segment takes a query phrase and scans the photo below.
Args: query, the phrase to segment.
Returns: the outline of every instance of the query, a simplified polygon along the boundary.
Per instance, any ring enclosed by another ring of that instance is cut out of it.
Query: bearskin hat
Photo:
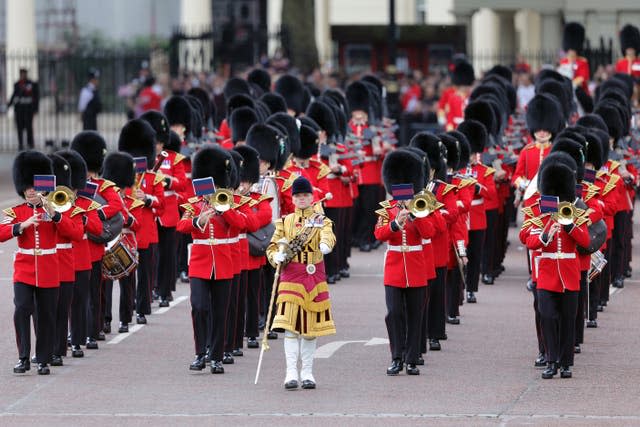
[[[457,170],[458,166],[460,162],[460,144],[458,140],[452,135],[447,133],[439,133],[438,136],[444,145],[447,151],[446,164],[449,169]]]
[[[160,111],[151,110],[142,114],[139,118],[149,123],[156,133],[156,140],[165,144],[169,143],[170,129],[169,124],[167,118]]]
[[[14,186],[18,195],[23,198],[26,190],[34,185],[34,175],[53,175],[53,167],[51,159],[41,152],[33,150],[21,151],[15,158],[13,164],[12,171]]]
[[[327,89],[323,94],[323,96],[332,98],[338,105],[343,112],[350,111],[347,101],[343,93],[336,89]]]
[[[453,130],[446,133],[452,136],[458,141],[459,145],[460,157],[460,161],[458,165],[453,169],[459,170],[467,166],[470,158],[471,152],[470,145],[467,138],[465,134],[456,130]]]
[[[264,94],[260,99],[269,109],[270,115],[278,112],[282,112],[286,113],[287,111],[286,103],[284,99],[281,95],[277,93],[273,93],[269,92]]]
[[[172,131],[170,131],[170,135],[168,143],[164,144],[164,149],[167,150],[173,151],[179,154],[182,148],[182,141],[180,137],[176,132]]]
[[[630,48],[635,50],[636,54],[640,54],[640,32],[638,28],[632,25],[628,24],[621,29],[619,34],[622,57],[626,55],[626,50]]]
[[[565,120],[566,121],[570,115],[571,109],[571,94],[568,94],[564,85],[551,79],[547,79],[539,84],[536,88],[536,94],[546,94],[554,96],[558,100],[560,107],[560,112]]]
[[[476,120],[466,120],[459,124],[457,130],[465,135],[469,143],[471,153],[482,153],[488,142],[488,134],[484,125]]]
[[[575,172],[576,170],[576,176],[575,178],[577,182],[581,182],[584,176],[584,168],[585,154],[583,146],[579,143],[571,139],[565,138],[558,138],[554,143],[550,152],[563,152],[569,155],[574,161],[576,165]]]
[[[316,133],[323,130],[322,129],[313,119],[312,119],[307,116],[304,116],[300,118],[301,125],[305,125],[309,127],[315,131]]]
[[[278,159],[286,152],[287,148],[286,143],[277,129],[269,125],[263,124],[255,124],[250,128],[246,138],[246,145],[247,145],[255,149],[259,154],[260,159],[270,163],[270,169],[274,169],[278,163]]]
[[[629,134],[631,121],[631,113],[630,108],[610,98],[606,98],[599,101],[596,108],[606,107],[610,107],[616,110],[620,118],[622,126],[621,131],[621,138]]]
[[[538,176],[538,187],[540,194],[550,196],[557,196],[561,202],[574,202],[576,195],[576,179],[574,170],[567,166],[564,161],[559,159],[557,155],[562,153],[547,156],[543,161],[540,168],[540,172]],[[571,157],[567,156],[568,160],[571,161]]]
[[[575,91],[574,89],[575,96],[583,111],[587,114],[593,112],[594,106],[594,102],[592,97],[580,86],[576,86]]]
[[[280,94],[285,100],[288,109],[293,110],[297,116],[305,110],[305,90],[301,80],[291,75],[287,74],[280,77],[275,84],[275,92]]]
[[[86,163],[88,171],[99,173],[101,169],[104,158],[107,152],[106,143],[103,137],[97,131],[82,131],[75,136],[71,143],[71,149],[76,151],[82,156]]]
[[[464,111],[464,115],[465,119],[471,119],[476,120],[483,124],[488,132],[493,135],[497,135],[499,130],[498,126],[498,122],[491,105],[486,101],[477,100],[469,103]]]
[[[253,99],[247,95],[243,94],[237,94],[228,99],[226,104],[227,112],[227,118],[229,118],[234,109],[242,107],[248,107],[255,110],[255,103]]]
[[[593,164],[594,169],[598,170],[602,167],[603,163],[602,152],[602,142],[601,144],[602,133],[599,134],[596,130],[587,130],[585,134],[587,141],[587,145],[585,159],[585,163],[589,163]],[[605,132],[605,136],[608,145],[608,138]]]
[[[337,130],[338,135],[343,138],[346,136],[347,130],[348,121],[345,113],[342,109],[338,107],[334,107],[332,110],[334,114],[336,120]]]
[[[231,130],[231,139],[234,144],[240,141],[244,141],[248,131],[252,125],[259,122],[258,118],[255,111],[247,107],[241,107],[233,110],[229,118],[228,124]]]
[[[607,80],[622,82],[628,90],[625,91],[630,99],[633,95],[633,93],[635,82],[634,78],[630,75],[625,73],[617,72]]]
[[[149,123],[140,119],[133,119],[125,124],[120,133],[118,144],[118,150],[126,152],[130,154],[134,157],[146,157],[147,161],[147,168],[152,168],[155,162],[155,132]]]
[[[262,101],[260,100],[256,100],[255,103],[256,107],[255,112],[256,110],[257,117],[260,122],[263,122],[272,114],[269,107]]]
[[[417,147],[413,147],[403,147],[399,150],[406,150],[413,153],[418,156],[421,160],[423,165],[424,177],[423,188],[426,187],[430,180],[431,176],[431,170],[430,162],[426,153]],[[446,179],[446,171],[441,171],[440,175],[443,175]],[[441,177],[436,175],[436,179]]]
[[[312,119],[327,133],[327,137],[331,139],[338,133],[338,126],[337,126],[335,113],[329,105],[323,102],[315,101],[309,105],[306,112],[306,116]]]
[[[382,101],[377,88],[374,84],[370,83],[367,81],[361,81],[366,86],[370,96],[370,106],[369,117],[368,121],[372,123],[376,123],[382,119]]]
[[[360,81],[350,83],[346,90],[346,99],[349,109],[350,114],[355,111],[363,111],[369,115],[371,108],[371,95],[365,83]]]
[[[251,94],[251,90],[250,86],[247,81],[236,77],[233,77],[228,80],[223,89],[224,98],[228,101],[231,98],[236,95],[241,94],[249,96]]]
[[[499,64],[493,67],[488,71],[487,71],[485,75],[497,75],[503,78],[509,82],[512,82],[512,71],[509,67]]]
[[[432,133],[426,132],[418,132],[411,140],[409,146],[417,148],[424,152],[427,156],[431,169],[433,169],[436,174],[444,169],[446,170],[446,149],[439,137]]]
[[[610,89],[617,89],[621,91],[625,94],[627,99],[630,99],[633,93],[633,81],[630,86],[625,79],[617,78],[612,77],[606,80],[596,87],[595,94],[596,100],[599,100],[600,94]]]
[[[554,69],[550,68],[543,68],[538,73],[535,78],[535,85],[538,85],[545,80],[550,79],[562,83],[565,81],[565,77]]]
[[[202,107],[203,120],[206,125],[212,116],[212,104],[211,99],[207,91],[199,87],[195,87],[188,90],[187,94],[199,100]]]
[[[284,127],[286,131],[287,141],[291,153],[292,152],[297,152],[300,148],[300,140],[299,121],[291,116],[285,113],[277,113],[272,115],[267,119],[266,123],[269,124],[277,123]]]
[[[209,177],[213,177],[216,188],[231,188],[231,179],[233,175],[235,166],[232,158],[228,151],[213,145],[202,148],[196,152],[192,161],[192,178],[197,179]]]
[[[123,152],[112,152],[105,159],[103,177],[115,183],[120,188],[132,187],[134,185],[136,176],[135,167],[135,162],[133,158],[129,153]]]
[[[504,91],[506,97],[507,103],[504,109],[510,113],[514,113],[518,105],[517,94],[516,90],[512,83],[508,81],[496,74],[492,74],[487,76],[482,80],[483,84],[495,84],[501,87]]]
[[[452,75],[452,81],[453,85],[460,86],[470,86],[474,83],[475,79],[475,72],[473,66],[469,62],[465,61],[461,61],[455,65]]]
[[[422,159],[410,151],[400,149],[390,152],[385,156],[382,167],[382,175],[385,188],[388,194],[392,194],[392,185],[411,183],[416,194],[424,189],[425,178],[424,175],[424,163]]]
[[[65,159],[71,168],[71,189],[80,190],[86,188],[87,176],[87,166],[85,161],[79,153],[73,150],[61,150],[56,152],[56,154]]]
[[[607,130],[611,138],[612,138],[616,141],[623,136],[623,126],[622,119],[618,110],[613,106],[607,103],[602,103],[598,105],[593,113],[601,117],[607,126]]]
[[[173,95],[166,103],[164,109],[164,114],[168,121],[170,126],[178,124],[184,126],[187,134],[191,131],[192,121],[192,110],[187,100],[181,96]]]
[[[376,76],[370,74],[363,76],[361,79],[362,81],[367,82],[375,86],[377,91],[377,93],[382,99],[383,95],[384,91],[383,92],[384,87],[383,83]]]
[[[233,148],[233,150],[242,156],[243,160],[243,166],[240,171],[240,182],[248,182],[252,184],[258,182],[260,178],[259,161],[260,157],[258,151],[250,146],[246,145],[241,145]]]
[[[240,181],[243,167],[244,167],[244,160],[241,154],[240,155],[237,151],[231,150],[226,151],[230,154],[233,161],[234,167],[231,171],[230,176],[230,183],[229,188],[236,189],[240,185]]]
[[[316,132],[313,128],[303,124],[300,129],[300,148],[297,152],[293,152],[294,156],[295,156],[301,159],[310,159],[313,155],[318,153],[318,136]]]
[[[61,185],[71,188],[71,169],[69,163],[62,157],[56,154],[50,154],[48,156],[52,163],[53,174],[56,176],[56,186]]]
[[[189,95],[184,95],[184,98],[188,103],[191,108],[191,131],[194,137],[198,138],[202,138],[202,130],[205,125],[204,118],[204,109],[199,99],[193,96]]]
[[[592,129],[591,132],[598,136],[598,140],[600,144],[601,152],[601,167],[606,163],[609,157],[610,144],[609,143],[609,136],[608,132],[600,129]],[[595,167],[595,162],[594,165]]]
[[[599,129],[603,131],[608,132],[608,128],[606,124],[603,119],[599,115],[593,114],[586,114],[578,119],[576,123],[578,125],[584,126],[584,127],[592,129]]]
[[[562,45],[564,51],[573,50],[579,53],[582,49],[584,43],[585,35],[585,28],[579,23],[575,22],[571,22],[566,24],[564,28],[563,35]]]
[[[482,83],[473,89],[469,97],[470,100],[475,100],[480,98],[484,96],[491,96],[499,102],[502,108],[509,112],[510,108],[510,103],[507,98],[504,88],[500,85],[494,82],[487,82],[483,81]]]
[[[572,140],[578,143],[583,147],[586,147],[586,139],[579,130],[574,127],[569,127],[564,129],[556,135],[556,139],[565,138]]]
[[[560,106],[555,97],[544,94],[536,94],[530,101],[527,106],[526,117],[526,123],[532,137],[538,130],[546,130],[552,134],[552,138],[564,128],[564,120],[560,110]]]
[[[271,77],[269,73],[265,70],[260,68],[256,68],[249,72],[247,78],[247,82],[255,84],[265,93],[269,92],[271,89]]]

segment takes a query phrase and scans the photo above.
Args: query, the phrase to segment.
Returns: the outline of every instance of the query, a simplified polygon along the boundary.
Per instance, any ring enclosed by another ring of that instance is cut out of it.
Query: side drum
[[[131,238],[123,233],[116,239],[108,243],[105,253],[102,259],[102,273],[104,277],[113,280],[117,280],[128,275],[135,270],[138,264],[138,257],[137,246],[135,242],[135,238]]]

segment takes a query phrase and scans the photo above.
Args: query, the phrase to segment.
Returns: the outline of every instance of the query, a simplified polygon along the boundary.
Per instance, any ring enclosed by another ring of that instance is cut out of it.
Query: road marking
[[[177,305],[186,300],[189,299],[189,295],[185,295],[175,298],[173,302],[171,302],[169,307],[165,307],[159,308],[155,311],[154,310],[152,314],[163,314],[170,310],[173,306]]]
[[[610,287],[609,291],[609,295],[610,297],[615,295],[623,291],[623,288],[618,288]]]
[[[379,338],[375,337],[366,342],[365,345],[366,346],[381,345],[385,345],[389,344],[389,340],[386,338]]]
[[[314,358],[318,359],[323,358],[329,358],[339,349],[343,346],[350,343],[366,343],[366,340],[356,340],[352,341],[336,341],[330,342],[316,349],[314,356]]]

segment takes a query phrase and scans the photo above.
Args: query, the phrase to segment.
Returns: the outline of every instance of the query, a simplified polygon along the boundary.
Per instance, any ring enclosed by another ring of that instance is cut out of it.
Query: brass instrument
[[[233,192],[230,190],[224,188],[216,190],[217,191],[206,198],[210,206],[214,207],[218,212],[224,212],[228,210],[233,207]]]
[[[152,173],[156,173],[160,168],[164,159],[166,159],[169,155],[165,150],[161,151],[158,158],[151,171]],[[141,173],[137,173],[136,176],[136,180],[133,187],[133,190],[138,190],[141,186],[142,180],[145,174],[145,172]]]
[[[414,216],[418,218],[422,218],[428,216],[432,212],[437,209],[440,205],[435,196],[432,192],[428,191],[424,191],[414,196],[414,198],[408,203],[407,208],[412,214]]]
[[[563,225],[567,225],[573,223],[577,212],[575,207],[572,203],[568,202],[561,202],[558,206],[558,211],[555,215],[555,219],[559,224]]]
[[[74,192],[69,188],[65,186],[60,185],[53,191],[48,193],[46,199],[53,207],[55,211],[62,213],[67,211],[73,206],[76,197]]]

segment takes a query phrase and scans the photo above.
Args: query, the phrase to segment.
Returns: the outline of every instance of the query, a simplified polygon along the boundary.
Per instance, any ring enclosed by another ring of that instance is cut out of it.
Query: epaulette
[[[102,184],[100,187],[99,191],[101,192],[111,187],[115,187],[116,185],[115,183],[109,180],[104,179]]]
[[[179,206],[184,210],[184,211],[189,213],[192,214],[196,211],[195,210],[193,206],[189,203],[186,203]]]
[[[585,210],[579,209],[580,212],[577,213],[578,216],[575,222],[577,226],[580,226],[586,223],[587,225],[591,225],[591,220],[589,216],[592,211],[593,213],[593,209],[587,209]]]
[[[252,201],[253,200],[251,197],[245,196],[241,196],[240,200],[237,204],[237,208],[238,207],[242,206]]]
[[[93,200],[86,210],[87,212],[91,211],[96,210],[102,207],[103,206],[99,203]]]
[[[608,194],[611,190],[615,188],[616,184],[620,178],[618,175],[612,174],[609,180],[606,184],[603,190],[602,195],[604,196]]]
[[[255,201],[260,202],[267,200],[269,201],[273,199],[273,197],[268,195],[263,194]]]
[[[494,168],[487,166],[485,172],[484,177],[487,177],[495,173],[497,171]]]
[[[71,212],[70,217],[73,217],[80,214],[85,213],[85,210],[79,207],[75,207],[73,211]]]
[[[379,205],[385,209],[388,209],[392,208],[391,202],[388,200],[383,200],[385,201],[379,202]]]
[[[524,217],[533,217],[534,215],[533,211],[531,207],[523,207],[522,209],[522,213],[526,216]]]
[[[527,228],[525,227],[535,226],[539,228],[543,228],[544,224],[541,218],[539,217],[531,217],[523,222],[522,229]]]
[[[442,192],[443,196],[444,195],[448,193],[456,188],[456,186],[446,183],[444,188]]]
[[[13,209],[14,208],[7,208],[3,210],[3,214],[8,217],[12,218],[16,218],[17,215]]]
[[[297,180],[298,176],[296,173],[290,172],[290,174],[288,178],[285,178],[285,180],[283,184],[282,191],[287,191],[292,185],[296,178]]]
[[[186,158],[185,156],[177,152],[174,158],[173,165],[179,164],[178,163]]]
[[[590,183],[587,183],[587,190],[585,195],[583,198],[585,202],[591,200],[593,197],[598,195],[600,190],[599,187]]]
[[[140,207],[144,207],[145,203],[138,199],[133,199],[133,200],[129,209],[134,209]]]
[[[154,183],[152,184],[156,185],[164,180],[164,175],[160,172],[156,172],[155,174]]]
[[[460,189],[473,185],[477,182],[474,178],[462,178],[459,183],[458,185],[458,189]]]
[[[191,203],[196,203],[200,201],[200,197],[198,196],[194,196],[196,197],[192,197],[188,199],[188,202]]]
[[[389,215],[387,210],[385,209],[379,209],[375,211],[375,214],[382,218],[389,219]]]
[[[318,180],[323,178],[327,176],[331,173],[331,169],[328,166],[321,162],[318,162],[318,166],[319,170],[317,178]]]
[[[611,173],[617,169],[620,165],[620,162],[613,160],[611,160],[611,164],[609,168],[609,172]]]

